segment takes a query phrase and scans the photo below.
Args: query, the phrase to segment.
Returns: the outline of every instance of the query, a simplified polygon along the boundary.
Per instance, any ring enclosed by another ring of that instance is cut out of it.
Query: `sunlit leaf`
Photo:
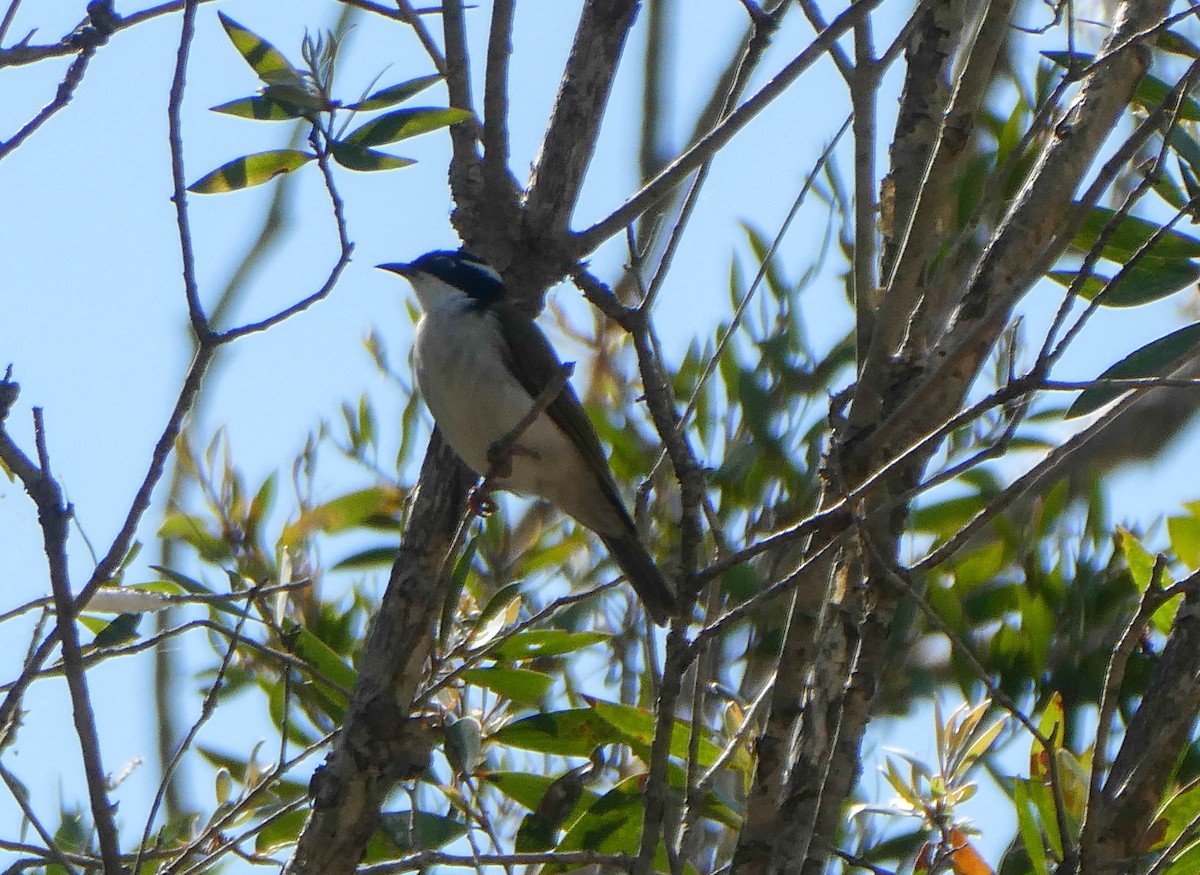
[[[1038,873],[1049,872],[1045,847],[1041,832],[1035,820],[1034,810],[1030,801],[1027,781],[1018,778],[1014,783],[1014,800],[1021,840],[1033,866],[1033,872]]]
[[[231,42],[258,76],[267,84],[288,82],[299,83],[303,82],[303,75],[291,65],[280,51],[267,41],[235,21],[223,12],[218,12],[218,16]]]
[[[582,708],[535,714],[506,725],[491,735],[490,741],[516,748],[554,755],[588,757],[596,747],[620,740],[620,734],[592,709]]]
[[[403,168],[416,163],[414,159],[405,158],[384,153],[352,143],[334,142],[331,146],[331,152],[336,162],[340,165],[354,171],[365,172],[379,171]]]
[[[395,811],[380,813],[381,827],[393,843],[404,852],[425,849],[436,849],[452,842],[466,834],[466,826],[453,818],[424,811]]]
[[[1100,300],[1102,306],[1113,307],[1132,307],[1152,302],[1171,295],[1197,282],[1200,278],[1200,265],[1188,260],[1143,257],[1113,282],[1110,277],[1094,274],[1086,278],[1079,288],[1079,295],[1086,300],[1093,300],[1103,291],[1103,296]],[[1078,274],[1074,270],[1050,271],[1046,276],[1065,287],[1069,287]]]
[[[365,123],[347,136],[343,142],[360,146],[378,146],[392,143],[461,122],[472,117],[470,111],[454,108],[413,108],[394,111]]]
[[[296,843],[300,832],[307,820],[309,812],[302,808],[275,815],[255,833],[255,849],[260,854],[268,854]]]
[[[241,157],[227,163],[201,178],[188,187],[189,191],[200,194],[221,193],[243,189],[265,183],[276,177],[293,171],[316,158],[314,154],[297,150],[283,149],[258,153]]]
[[[388,108],[409,99],[443,78],[440,74],[430,74],[378,90],[359,102],[347,105],[346,109],[361,111],[371,111]]]
[[[518,703],[526,705],[537,705],[549,690],[553,682],[553,678],[543,673],[527,669],[502,667],[464,669],[459,676],[469,683],[489,689]]]
[[[299,519],[284,528],[280,540],[283,546],[295,546],[318,531],[330,534],[361,526],[382,527],[392,528],[403,507],[404,494],[397,490],[384,487],[372,487],[343,495],[304,511]]]
[[[540,802],[551,785],[558,778],[548,775],[518,772],[489,772],[482,776],[484,780],[531,811],[536,810]],[[592,791],[585,789],[576,806],[576,810],[590,806],[599,796]]]
[[[1200,257],[1200,239],[1172,230],[1159,234],[1161,225],[1135,216],[1127,215],[1121,217],[1106,239],[1100,253],[1106,259],[1119,263],[1127,261],[1153,238],[1157,238],[1143,256],[1167,260],[1176,259],[1188,259]],[[1117,210],[1092,205],[1088,210],[1085,220],[1072,241],[1074,247],[1085,252],[1090,252],[1099,240],[1101,234],[1117,214]]]
[[[585,697],[594,710],[607,722],[620,732],[626,741],[640,750],[640,754],[645,758],[653,741],[656,724],[656,716],[652,711],[622,704],[603,701],[590,697]],[[672,724],[670,751],[672,756],[684,759],[688,754],[691,723],[678,718]],[[698,748],[697,762],[704,768],[712,766],[722,749],[708,739],[700,738]]]
[[[242,98],[212,107],[211,111],[248,119],[281,121],[282,120],[293,120],[303,116],[303,110],[293,105],[278,101],[264,95],[257,95],[252,97]]]
[[[288,632],[289,649],[340,688],[331,688],[322,682],[321,686],[344,708],[347,702],[348,691],[353,690],[357,675],[356,671],[335,651],[305,626],[293,626]]]
[[[1171,517],[1167,519],[1167,526],[1172,550],[1179,559],[1190,568],[1200,567],[1200,518],[1194,515]]]
[[[604,633],[590,632],[582,632],[574,633],[563,630],[537,630],[520,633],[506,640],[494,649],[488,651],[488,657],[500,662],[520,662],[547,656],[555,656],[576,651],[607,640],[610,636]]]
[[[108,623],[96,635],[92,643],[94,647],[111,647],[138,638],[137,629],[142,617],[141,613],[123,613]]]
[[[1200,340],[1200,323],[1193,323],[1143,346],[1104,371],[1097,379],[1126,379],[1162,376],[1172,371],[1182,357],[1191,351]],[[1065,417],[1069,419],[1085,415],[1098,409],[1123,394],[1126,390],[1118,386],[1096,386],[1083,391],[1071,406]]]
[[[636,855],[639,849],[642,818],[645,806],[642,790],[643,775],[633,775],[623,780],[593,804],[569,829],[555,849],[561,851],[593,850],[602,853],[621,853]],[[655,857],[654,872],[671,871],[661,847]]]

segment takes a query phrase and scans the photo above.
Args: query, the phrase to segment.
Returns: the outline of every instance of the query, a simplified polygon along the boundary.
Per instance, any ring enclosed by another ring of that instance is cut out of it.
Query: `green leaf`
[[[648,757],[650,746],[653,741],[657,716],[651,711],[616,703],[607,702],[589,697],[584,697],[604,720],[623,735],[625,740],[644,758]],[[677,718],[672,724],[670,755],[682,759],[687,759],[689,746],[690,722]],[[698,762],[702,768],[709,768],[721,753],[721,749],[707,739],[702,738],[699,743]],[[731,767],[738,768],[732,762]]]
[[[1158,233],[1161,226],[1156,223],[1126,214],[1119,221],[1101,250],[1101,255],[1108,260],[1120,263],[1126,262]],[[1161,259],[1187,259],[1200,257],[1200,240],[1177,231],[1170,230],[1160,236],[1146,254]],[[1116,210],[1093,205],[1089,210],[1083,225],[1072,241],[1073,247],[1086,252],[1091,251],[1098,240],[1101,232],[1117,214]]]
[[[1200,321],[1177,330],[1140,348],[1106,370],[1096,379],[1128,379],[1161,376],[1171,371],[1185,354],[1191,351],[1200,340]],[[1096,386],[1083,391],[1067,411],[1065,418],[1070,419],[1091,413],[1123,394],[1126,390],[1118,386]]]
[[[491,735],[490,741],[508,746],[553,755],[587,757],[599,746],[621,741],[620,733],[591,708],[584,708],[536,714],[510,723]]]
[[[1152,580],[1155,557],[1144,547],[1133,533],[1124,527],[1119,527],[1118,532],[1121,547],[1132,578],[1139,592],[1145,592]]]
[[[443,78],[440,74],[430,74],[378,90],[359,102],[347,105],[347,109],[358,111],[372,111],[386,108],[402,103]]]
[[[319,687],[330,696],[343,711],[348,703],[347,691],[354,690],[357,674],[355,669],[346,662],[344,658],[331,648],[306,627],[293,624],[291,628],[285,630],[290,651],[310,665],[340,688],[333,688],[317,680]]]
[[[1195,823],[1200,814],[1200,779],[1195,779],[1177,791],[1167,802],[1159,812],[1149,832],[1153,839],[1153,843],[1147,850],[1167,847]]]
[[[366,525],[377,526],[384,521],[392,525],[403,504],[403,495],[396,490],[378,487],[355,491],[303,511],[299,519],[285,526],[279,541],[284,546],[296,546],[318,531],[331,534]]]
[[[1034,873],[1049,873],[1044,840],[1035,820],[1035,814],[1030,801],[1027,780],[1018,778],[1014,783],[1014,801],[1017,815],[1019,831],[1023,844],[1032,864]]]
[[[508,797],[513,799],[531,811],[535,811],[549,788],[558,778],[554,776],[540,774],[517,772],[488,772],[482,778]],[[600,797],[596,793],[585,788],[576,807],[576,812],[588,807]]]
[[[988,497],[975,493],[928,504],[915,509],[911,517],[913,530],[934,535],[943,538],[948,538],[977,515],[988,503]]]
[[[423,849],[430,850],[439,848],[456,840],[466,834],[466,827],[458,821],[450,817],[422,811],[397,811],[380,813],[381,827],[388,837],[397,847],[406,852]]]
[[[550,689],[553,680],[549,675],[528,669],[500,667],[466,669],[459,674],[461,678],[471,684],[489,689],[520,704],[529,705],[537,705]]]
[[[331,571],[350,570],[362,570],[374,568],[389,567],[394,563],[398,550],[398,545],[392,544],[383,546],[370,548],[354,553],[337,562],[331,567]]]
[[[303,116],[303,111],[296,106],[273,99],[264,95],[237,99],[217,106],[211,107],[211,111],[249,119],[262,120],[293,120]]]
[[[343,142],[359,146],[374,146],[385,145],[461,122],[472,117],[469,111],[456,108],[414,108],[394,111],[364,124],[348,135]]]
[[[1030,763],[1030,777],[1027,788],[1055,855],[1061,859],[1063,852],[1063,838],[1058,829],[1057,804],[1050,785],[1050,757],[1057,759],[1057,752],[1061,749],[1065,730],[1065,712],[1062,694],[1056,691],[1052,694],[1038,723],[1038,731],[1050,744],[1049,750],[1036,738],[1031,742]]]
[[[540,630],[520,633],[508,639],[497,647],[488,651],[488,656],[498,662],[518,662],[573,652],[610,639],[608,634],[593,632],[569,632],[562,630]]]
[[[304,83],[304,76],[290,64],[281,52],[272,45],[222,12],[218,12],[218,16],[231,42],[258,76],[267,84],[286,83]]]
[[[338,164],[350,170],[360,172],[372,172],[403,168],[416,163],[414,159],[391,155],[351,143],[334,141],[331,145],[331,153]]]
[[[466,582],[470,574],[478,546],[478,535],[470,539],[456,561],[447,586],[441,612],[441,621],[439,627],[439,641],[446,641],[453,626],[457,613],[458,602]]]
[[[255,835],[255,848],[258,854],[268,854],[296,843],[298,836],[308,817],[308,812],[304,807],[292,811],[286,812],[270,819]]]
[[[1200,48],[1187,37],[1173,30],[1168,30],[1158,34],[1155,40],[1155,45],[1162,50],[1194,59],[1200,58]]]
[[[280,175],[292,172],[315,158],[313,154],[297,150],[285,149],[252,154],[235,159],[223,165],[189,186],[187,190],[199,194],[220,193],[243,189],[265,183]]]
[[[117,616],[95,635],[92,644],[96,647],[109,647],[135,639],[139,637],[136,631],[143,614],[133,613],[124,613]]]
[[[642,788],[643,775],[634,775],[625,779],[599,799],[572,825],[557,847],[557,851],[570,851],[589,850],[601,853],[621,853],[636,855],[639,849],[644,803]],[[669,871],[669,867],[664,868],[666,860],[656,860],[655,871]]]
[[[1200,518],[1194,515],[1167,518],[1167,525],[1172,550],[1183,564],[1190,568],[1200,567]]]
[[[176,571],[159,565],[148,566],[192,595],[214,595],[213,590],[193,578]]]
[[[1080,296],[1086,300],[1092,300],[1107,288],[1101,302],[1102,307],[1127,307],[1138,306],[1164,298],[1200,280],[1200,265],[1188,260],[1143,257],[1113,282],[1108,277],[1093,274],[1085,279],[1079,290]],[[1047,277],[1065,287],[1069,287],[1078,274],[1074,271],[1050,271]]]

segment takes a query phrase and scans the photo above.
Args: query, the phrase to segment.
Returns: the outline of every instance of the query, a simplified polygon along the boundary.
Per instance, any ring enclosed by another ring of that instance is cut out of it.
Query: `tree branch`
[[[638,5],[636,0],[587,0],[583,9],[548,127],[540,148],[525,200],[525,232],[533,240],[544,238],[557,239],[567,233],[586,170],[591,160],[616,71]]]
[[[353,872],[379,822],[380,806],[397,781],[419,774],[427,765],[434,738],[412,711],[433,639],[433,628],[444,597],[445,580],[438,572],[462,511],[463,499],[475,476],[452,452],[435,429],[425,460],[415,498],[387,589],[365,645],[357,681],[342,730],[325,763],[314,776],[311,786],[315,804],[285,871],[291,875],[341,875]]]

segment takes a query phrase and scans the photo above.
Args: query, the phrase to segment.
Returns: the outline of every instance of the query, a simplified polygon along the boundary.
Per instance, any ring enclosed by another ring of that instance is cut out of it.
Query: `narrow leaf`
[[[1160,224],[1126,214],[1118,222],[1104,243],[1101,254],[1106,259],[1120,263],[1127,261],[1160,231]],[[1145,254],[1164,259],[1184,259],[1200,257],[1200,240],[1172,229],[1160,236]],[[1110,221],[1117,215],[1117,211],[1104,207],[1094,206],[1089,210],[1081,228],[1071,242],[1074,247],[1085,252],[1091,250]]]
[[[406,167],[416,163],[414,159],[391,155],[355,144],[343,142],[333,142],[330,147],[334,158],[340,165],[354,171],[367,172],[395,169]]]
[[[1170,372],[1184,355],[1192,350],[1200,339],[1200,321],[1177,330],[1142,347],[1104,371],[1097,379],[1128,379],[1161,376]],[[1083,416],[1096,410],[1123,394],[1126,390],[1118,386],[1097,386],[1083,391],[1066,412],[1067,419]]]
[[[218,16],[231,42],[259,77],[268,84],[286,82],[303,82],[303,75],[291,65],[280,51],[271,44],[220,11]]]
[[[582,632],[574,633],[563,630],[537,630],[523,633],[513,636],[494,649],[489,651],[489,657],[500,662],[519,662],[541,657],[566,654],[608,640],[609,635],[595,632]]]
[[[423,849],[437,849],[465,835],[467,831],[464,825],[450,817],[422,811],[381,812],[380,817],[381,827],[395,845],[405,852]]]
[[[456,108],[415,108],[394,111],[364,124],[348,135],[343,142],[361,146],[374,146],[385,145],[464,121],[472,116],[469,111]]]
[[[1143,257],[1113,282],[1107,277],[1094,274],[1085,279],[1079,290],[1080,296],[1086,300],[1092,300],[1107,288],[1100,302],[1103,307],[1132,307],[1152,302],[1173,294],[1200,280],[1200,264],[1184,259],[1165,259],[1154,257]],[[1046,276],[1065,287],[1069,287],[1077,275],[1075,271],[1052,271]]]
[[[597,747],[620,740],[620,734],[591,709],[584,708],[537,714],[510,723],[491,735],[490,741],[516,748],[554,755],[588,757]]]
[[[123,613],[118,616],[97,633],[92,643],[96,647],[105,647],[114,646],[138,638],[137,629],[142,617],[141,613]]]
[[[189,186],[188,190],[198,194],[220,193],[243,189],[265,183],[277,176],[297,169],[315,158],[313,154],[301,151],[284,149],[253,154],[236,159],[223,165]]]
[[[549,675],[528,669],[501,667],[473,668],[462,671],[460,676],[469,683],[489,689],[518,703],[526,705],[537,705],[549,690],[552,684],[552,679]]]
[[[291,120],[302,117],[303,113],[299,108],[273,99],[264,95],[258,95],[250,97],[237,99],[211,108],[211,111],[249,119],[264,120]]]
[[[435,83],[443,77],[439,74],[430,74],[378,90],[359,102],[347,105],[347,109],[359,111],[371,111],[383,109],[399,104],[409,99]]]

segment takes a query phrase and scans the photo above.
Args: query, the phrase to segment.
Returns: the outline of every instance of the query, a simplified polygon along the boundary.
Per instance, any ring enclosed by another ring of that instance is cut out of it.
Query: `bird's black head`
[[[421,256],[406,266],[406,272],[422,272],[433,276],[461,290],[481,305],[486,306],[504,297],[504,286],[500,275],[481,258],[464,249],[456,251],[434,251]]]

